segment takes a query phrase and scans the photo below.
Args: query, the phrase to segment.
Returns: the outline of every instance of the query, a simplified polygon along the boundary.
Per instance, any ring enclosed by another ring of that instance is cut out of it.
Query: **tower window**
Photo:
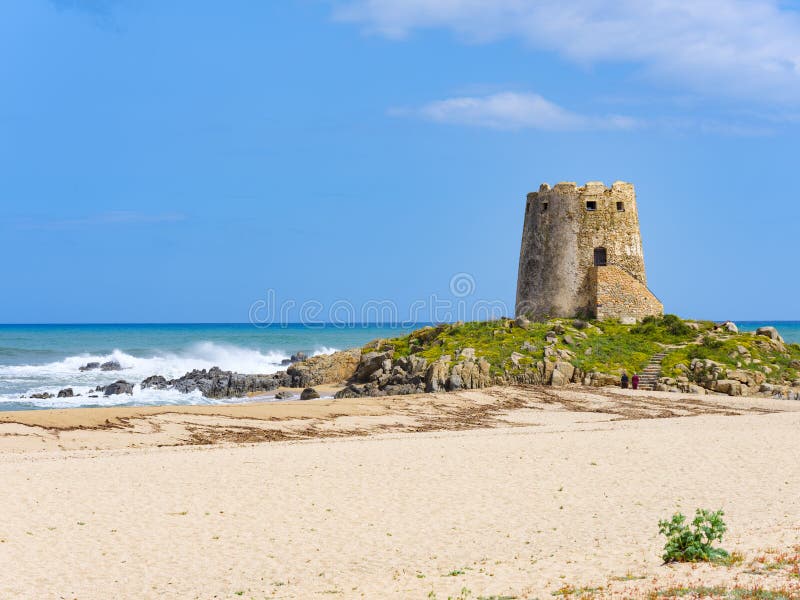
[[[597,202],[595,201],[586,201],[586,210],[589,211],[595,211],[597,208]]]
[[[542,204],[541,211],[544,212],[548,210],[549,203],[547,202],[543,202]]]
[[[606,248],[600,247],[594,249],[594,266],[607,266],[607,255]]]
[[[529,213],[530,207],[530,203],[529,201],[526,205],[526,214]]]
[[[618,212],[624,212],[625,210],[624,202],[620,201],[616,202],[616,208]]]

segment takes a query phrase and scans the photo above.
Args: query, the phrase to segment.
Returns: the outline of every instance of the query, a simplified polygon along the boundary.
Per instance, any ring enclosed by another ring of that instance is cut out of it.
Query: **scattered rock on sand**
[[[290,399],[293,397],[293,393],[286,391],[281,391],[276,394],[275,394],[274,398],[279,400]]]
[[[313,388],[305,388],[302,392],[300,398],[302,400],[316,399],[320,397],[319,393]]]

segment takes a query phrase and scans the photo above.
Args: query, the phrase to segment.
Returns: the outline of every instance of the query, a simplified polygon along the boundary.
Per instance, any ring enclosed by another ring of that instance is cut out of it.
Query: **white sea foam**
[[[243,399],[209,400],[197,392],[186,394],[171,390],[140,389],[139,382],[152,375],[161,375],[168,379],[177,378],[194,369],[208,369],[217,365],[220,369],[252,374],[270,374],[285,368],[280,362],[290,357],[285,351],[262,351],[206,341],[196,343],[184,351],[176,353],[161,352],[145,357],[136,356],[117,350],[105,355],[82,354],[71,356],[59,361],[38,365],[0,365],[0,385],[4,392],[0,394],[0,402],[19,401],[25,396],[24,401],[34,406],[46,408],[74,407],[88,405],[111,406],[125,404],[212,404],[241,402]],[[104,396],[94,392],[95,386],[106,385],[121,378],[135,384],[133,395]],[[122,366],[122,371],[80,371],[80,367],[90,362],[101,362],[116,361]],[[78,397],[66,398],[30,399],[30,394],[46,392],[52,394],[69,386]],[[335,352],[335,348],[321,347],[312,352],[313,356]],[[97,398],[89,398],[88,394],[96,394]]]

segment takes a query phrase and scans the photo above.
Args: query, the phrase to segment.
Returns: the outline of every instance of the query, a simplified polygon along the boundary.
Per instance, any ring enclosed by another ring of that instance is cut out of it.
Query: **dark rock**
[[[73,397],[74,395],[72,388],[67,388],[60,390],[57,395],[58,399],[59,398]]]
[[[166,388],[172,388],[184,393],[199,391],[205,396],[211,398],[223,398],[242,397],[252,393],[271,391],[286,383],[286,373],[282,372],[271,375],[248,375],[222,370],[218,367],[214,367],[208,370],[194,370],[177,379],[166,382]]]
[[[45,392],[41,393],[36,393],[31,395],[30,397],[34,399],[48,399],[52,397],[53,397],[52,394]]]
[[[79,367],[79,371],[85,371],[99,369],[100,367],[100,363],[98,362],[90,362],[85,365]]]
[[[303,352],[299,351],[291,356],[289,360],[293,363],[300,362],[304,361],[308,359],[308,356]]]
[[[103,391],[105,396],[117,395],[124,394],[133,395],[133,384],[127,382],[123,380],[119,380],[105,387]]]
[[[575,319],[572,324],[574,328],[581,330],[587,327],[588,323],[582,320],[578,319]]]
[[[113,361],[108,361],[100,365],[100,370],[105,371],[117,371],[122,369],[122,368],[119,362],[115,360],[111,360]]]
[[[319,393],[313,388],[305,388],[300,395],[300,399],[303,400],[315,399],[320,397]]]
[[[169,384],[167,380],[162,376],[158,375],[154,375],[147,378],[141,382],[141,389],[147,389],[149,388],[162,390],[168,388]]]
[[[286,391],[281,391],[275,394],[274,398],[279,400],[290,399],[293,397],[293,393]]]

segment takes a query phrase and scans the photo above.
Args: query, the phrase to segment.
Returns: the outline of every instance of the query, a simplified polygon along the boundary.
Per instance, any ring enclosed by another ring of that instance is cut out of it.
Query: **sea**
[[[138,383],[152,375],[161,375],[168,379],[177,378],[194,369],[217,367],[242,373],[269,374],[287,368],[281,363],[297,352],[312,356],[360,346],[376,338],[396,337],[422,326],[322,325],[281,324],[265,327],[248,324],[105,324],[55,325],[0,325],[0,411],[56,408],[237,403],[248,398],[216,400],[205,398],[198,392],[186,394],[172,390],[141,389]],[[104,386],[121,379],[135,384],[133,395],[104,396],[94,391],[97,386]],[[86,363],[116,361],[123,367],[121,371],[79,370]],[[30,398],[32,394],[48,393],[55,396],[63,388],[72,388],[74,397],[38,399]]]
[[[177,378],[194,369],[217,367],[242,373],[268,374],[287,368],[280,363],[299,351],[311,356],[364,345],[373,339],[396,337],[422,326],[332,325],[310,326],[295,324],[260,327],[249,324],[152,324],[0,325],[0,411],[82,407],[242,403],[248,398],[214,400],[203,397],[199,392],[186,394],[171,390],[141,389],[138,383],[150,375],[161,375],[168,379]],[[751,331],[763,325],[774,325],[788,343],[800,343],[800,321],[751,321],[736,323],[741,331]],[[96,386],[104,386],[120,378],[135,384],[133,395],[104,396],[94,392]],[[89,362],[105,362],[115,360],[122,366],[122,371],[79,370]],[[30,395],[45,392],[56,396],[59,390],[70,387],[74,397],[35,399]]]

